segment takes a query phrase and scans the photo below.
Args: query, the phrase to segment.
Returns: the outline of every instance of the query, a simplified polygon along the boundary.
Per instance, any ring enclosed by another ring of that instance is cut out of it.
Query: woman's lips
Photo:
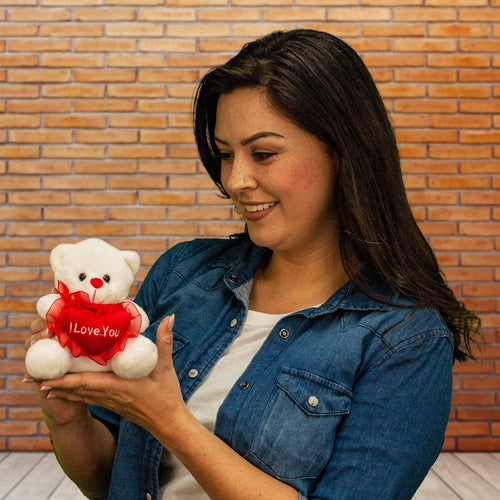
[[[267,202],[269,203],[249,204],[242,204],[244,211],[244,216],[247,221],[255,221],[260,220],[268,215],[273,209],[276,205],[276,202]]]

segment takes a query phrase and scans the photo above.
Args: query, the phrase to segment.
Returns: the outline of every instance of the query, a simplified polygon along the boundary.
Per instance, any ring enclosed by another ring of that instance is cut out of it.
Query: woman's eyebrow
[[[264,132],[259,132],[245,139],[243,139],[240,143],[240,145],[245,146],[251,143],[260,138],[264,137],[268,137],[270,136],[284,138],[284,136],[280,134],[274,132],[268,131],[262,131]],[[222,144],[227,145],[229,145],[229,143],[215,136],[214,137],[215,141]]]

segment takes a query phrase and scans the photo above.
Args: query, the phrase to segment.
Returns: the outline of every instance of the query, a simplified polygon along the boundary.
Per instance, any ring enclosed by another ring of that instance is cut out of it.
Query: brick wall
[[[48,449],[50,444],[32,393],[22,384],[24,343],[36,299],[52,288],[47,254],[56,243],[97,236],[141,253],[144,264],[139,281],[158,255],[177,242],[195,236],[223,236],[241,228],[226,201],[219,199],[196,157],[191,129],[190,104],[194,86],[207,67],[224,62],[246,41],[276,29],[311,27],[329,31],[343,38],[361,53],[377,82],[397,129],[407,187],[418,221],[432,245],[454,290],[468,305],[482,314],[486,339],[483,363],[456,366],[453,405],[445,450],[500,450],[500,299],[500,253],[500,103],[500,0],[187,0],[0,0],[0,450]]]

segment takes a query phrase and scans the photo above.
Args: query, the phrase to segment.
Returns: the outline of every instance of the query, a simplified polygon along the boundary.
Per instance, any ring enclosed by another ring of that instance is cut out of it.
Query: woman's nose
[[[257,184],[253,168],[244,161],[235,157],[228,177],[226,181],[226,187],[229,191],[238,192],[255,188]]]

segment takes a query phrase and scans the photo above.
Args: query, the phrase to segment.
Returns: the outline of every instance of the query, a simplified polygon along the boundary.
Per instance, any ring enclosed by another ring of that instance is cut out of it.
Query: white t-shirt
[[[214,431],[217,412],[222,403],[233,386],[254,357],[277,322],[288,314],[268,314],[249,310],[246,319],[239,333],[194,393],[188,402],[188,407],[197,419],[210,431]],[[164,485],[160,484],[160,498],[171,500],[209,500],[208,496],[184,466],[177,458],[164,450],[160,470],[161,482],[167,482]]]

